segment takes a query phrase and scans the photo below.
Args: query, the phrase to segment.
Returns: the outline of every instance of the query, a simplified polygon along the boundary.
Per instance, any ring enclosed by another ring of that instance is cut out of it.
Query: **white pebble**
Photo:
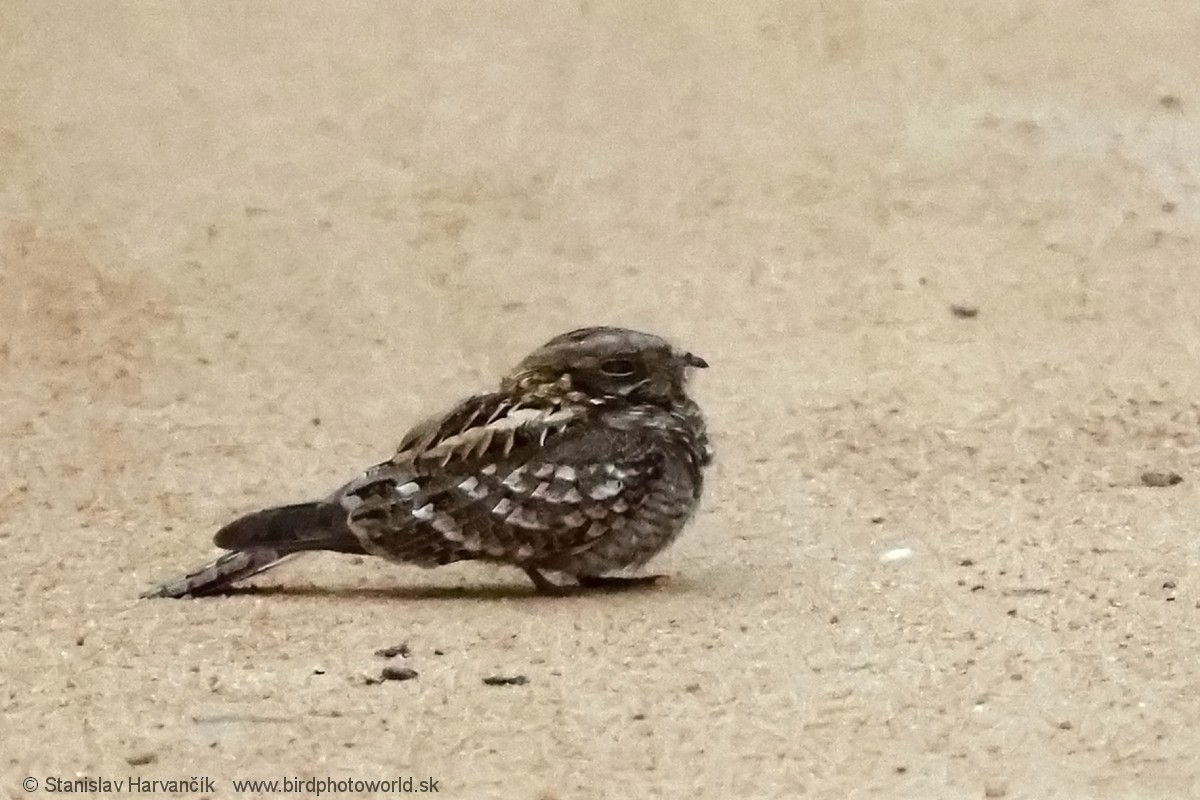
[[[880,555],[879,560],[883,563],[891,563],[906,560],[910,558],[914,555],[914,551],[910,548],[906,547],[902,547],[889,550]]]

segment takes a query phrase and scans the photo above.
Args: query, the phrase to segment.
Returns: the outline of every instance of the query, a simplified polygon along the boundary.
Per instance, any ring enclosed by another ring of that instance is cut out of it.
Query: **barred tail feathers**
[[[282,554],[277,550],[266,548],[253,548],[246,550],[237,550],[225,553],[213,561],[175,580],[163,584],[141,595],[142,598],[179,598],[187,596],[198,596],[219,591],[234,583],[257,574],[277,565],[296,553]]]
[[[164,584],[143,594],[143,598],[196,596],[220,591],[233,584],[276,566],[291,556],[307,551],[323,550],[346,553],[363,554],[362,546],[347,525],[345,511],[338,504],[322,503],[305,503],[257,511],[244,516],[221,528],[214,537],[214,543],[230,552],[176,580]]]

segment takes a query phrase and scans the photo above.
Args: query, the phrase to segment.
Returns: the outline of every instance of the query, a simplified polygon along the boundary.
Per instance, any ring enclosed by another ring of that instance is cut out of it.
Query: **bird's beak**
[[[702,358],[689,352],[683,354],[682,359],[685,365],[698,368],[708,368],[709,366],[708,362]]]

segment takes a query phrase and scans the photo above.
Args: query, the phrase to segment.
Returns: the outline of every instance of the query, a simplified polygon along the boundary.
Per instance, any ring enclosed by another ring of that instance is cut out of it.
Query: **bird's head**
[[[686,383],[692,368],[704,368],[709,365],[703,359],[688,352],[677,350],[660,337],[634,330],[612,327],[591,327],[576,330],[557,336],[527,356],[502,382],[502,390],[519,394],[531,394],[548,398],[569,393],[600,401],[623,400],[633,403],[672,404],[686,400]]]

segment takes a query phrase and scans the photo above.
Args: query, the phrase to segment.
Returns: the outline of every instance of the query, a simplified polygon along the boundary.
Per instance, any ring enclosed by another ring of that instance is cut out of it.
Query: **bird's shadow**
[[[437,585],[352,587],[348,586],[291,585],[229,587],[222,591],[204,595],[203,598],[238,597],[326,598],[389,601],[516,600],[525,601],[557,601],[600,596],[623,595],[681,594],[689,590],[688,583],[678,578],[665,578],[653,583],[614,587],[565,587],[561,593],[543,594],[528,586],[517,583],[507,584],[477,584],[454,586],[441,586]]]

